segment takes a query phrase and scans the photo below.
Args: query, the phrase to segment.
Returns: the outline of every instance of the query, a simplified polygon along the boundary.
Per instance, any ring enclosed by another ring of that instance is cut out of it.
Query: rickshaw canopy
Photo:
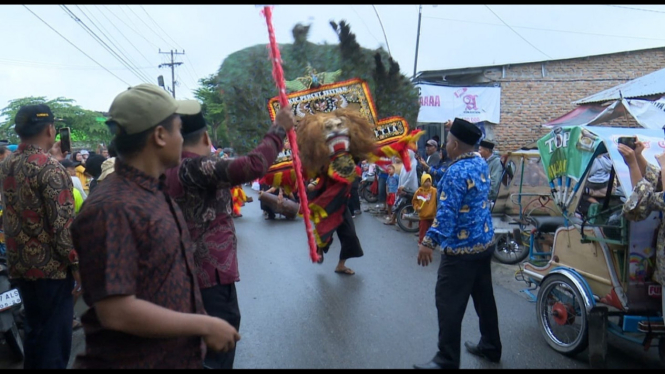
[[[618,150],[618,138],[623,137],[637,136],[638,140],[645,143],[643,154],[647,162],[659,167],[655,156],[665,151],[665,141],[663,137],[663,130],[657,130],[642,128],[633,128],[572,126],[568,127],[557,127],[537,141],[538,150],[542,159],[542,163],[549,181],[553,196],[557,205],[564,211],[568,208],[596,157],[607,152],[612,161],[619,184],[626,194],[633,190],[628,168]]]

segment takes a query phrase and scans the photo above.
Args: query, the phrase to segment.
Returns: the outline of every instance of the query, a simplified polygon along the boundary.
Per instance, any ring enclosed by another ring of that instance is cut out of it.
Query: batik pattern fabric
[[[75,215],[75,203],[72,191],[74,187],[70,176],[61,164],[38,146],[27,144],[21,144],[13,155],[0,165],[0,180],[2,180],[3,223],[10,277],[14,279],[36,280],[41,279],[66,279],[68,269],[78,270],[78,256],[73,246],[69,229]]]
[[[436,216],[432,225],[423,239],[422,244],[427,247],[440,250],[447,255],[456,256],[475,257],[484,255],[493,237],[493,229],[488,198],[490,183],[487,163],[483,158],[473,153],[467,153],[457,158],[448,168],[437,189],[439,198]]]
[[[438,189],[438,185],[442,177],[449,166],[451,162],[441,162],[438,166],[434,167],[429,167],[428,172],[432,177],[433,179],[433,186],[436,186]]]
[[[660,284],[665,286],[665,221],[662,216],[662,212],[665,212],[665,201],[663,189],[661,183],[661,170],[657,167],[648,163],[644,177],[634,188],[631,194],[623,206],[623,213],[626,219],[633,221],[640,221],[646,219],[653,211],[660,212],[660,224],[657,232],[656,247],[656,267],[654,275],[654,280]]]
[[[262,177],[273,163],[283,144],[286,133],[282,127],[273,125],[260,144],[245,156],[234,158],[222,158],[212,155],[203,157],[191,152],[183,152],[180,166],[166,170],[166,184],[168,193],[179,205],[184,215],[195,249],[196,274],[201,288],[208,288],[221,284],[231,284],[240,280],[238,268],[237,251],[237,241],[233,219],[233,199],[231,188]]]
[[[84,289],[83,297],[86,304],[91,306],[108,297],[133,295],[137,298],[176,312],[205,314],[200,292],[195,277],[194,252],[182,213],[175,202],[164,193],[164,178],[156,179],[124,163],[119,158],[115,164],[115,172],[106,178],[86,201],[71,227],[74,244],[81,256],[81,277]],[[75,368],[100,369],[173,369],[202,368],[202,339],[198,336],[188,336],[164,338],[144,337],[104,328],[93,306],[82,317],[86,341],[85,353],[77,357]]]

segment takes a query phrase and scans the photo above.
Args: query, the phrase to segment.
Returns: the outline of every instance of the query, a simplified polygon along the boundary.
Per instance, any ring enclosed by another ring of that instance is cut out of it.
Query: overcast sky
[[[157,53],[176,49],[187,54],[175,56],[184,64],[176,69],[176,95],[178,99],[191,98],[199,79],[217,71],[226,56],[243,48],[268,42],[267,27],[258,7],[251,5],[72,5],[65,6],[136,71],[131,70],[109,52],[59,5],[0,5],[0,34],[2,38],[0,53],[0,108],[5,107],[9,100],[29,96],[46,96],[49,100],[59,96],[72,98],[85,109],[106,111],[117,94],[129,86],[148,81],[156,83],[158,75],[163,75],[168,86],[171,81],[170,69],[157,66],[170,60],[170,56]],[[423,5],[421,32],[417,71],[552,60],[665,46],[665,5]],[[329,20],[347,20],[362,47],[373,49],[382,46],[398,61],[404,74],[413,75],[419,5],[279,5],[274,8],[274,26],[278,43],[292,43],[292,27],[297,23],[312,24],[308,40],[317,43],[337,43],[338,39],[329,24]]]

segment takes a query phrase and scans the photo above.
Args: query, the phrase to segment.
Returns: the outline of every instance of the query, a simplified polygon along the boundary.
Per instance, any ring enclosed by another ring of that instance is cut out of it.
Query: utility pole
[[[161,64],[158,66],[159,68],[166,67],[168,67],[167,66],[171,68],[172,76],[172,87],[171,92],[174,98],[176,97],[175,90],[175,79],[174,70],[175,66],[178,66],[184,63],[182,62],[175,62],[174,60],[174,56],[179,54],[184,56],[185,52],[184,50],[180,53],[176,51],[171,50],[170,52],[161,52],[161,49],[159,49],[159,53],[162,54],[170,54],[171,56],[171,62],[169,63],[165,63]]]
[[[418,54],[419,44],[419,40],[421,27],[422,9],[422,5],[419,5],[419,14],[418,21],[417,36],[415,54],[413,77],[412,79],[416,77],[417,69]]]

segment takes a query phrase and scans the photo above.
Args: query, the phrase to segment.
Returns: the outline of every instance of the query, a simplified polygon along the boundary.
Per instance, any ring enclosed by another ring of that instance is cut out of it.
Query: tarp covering
[[[591,104],[581,105],[570,112],[543,125],[547,127],[570,126],[590,126],[602,124],[623,116],[630,115],[636,120],[638,124],[647,129],[661,130],[665,124],[665,96],[655,101],[635,99],[620,99],[607,106],[603,106],[596,104]]]

